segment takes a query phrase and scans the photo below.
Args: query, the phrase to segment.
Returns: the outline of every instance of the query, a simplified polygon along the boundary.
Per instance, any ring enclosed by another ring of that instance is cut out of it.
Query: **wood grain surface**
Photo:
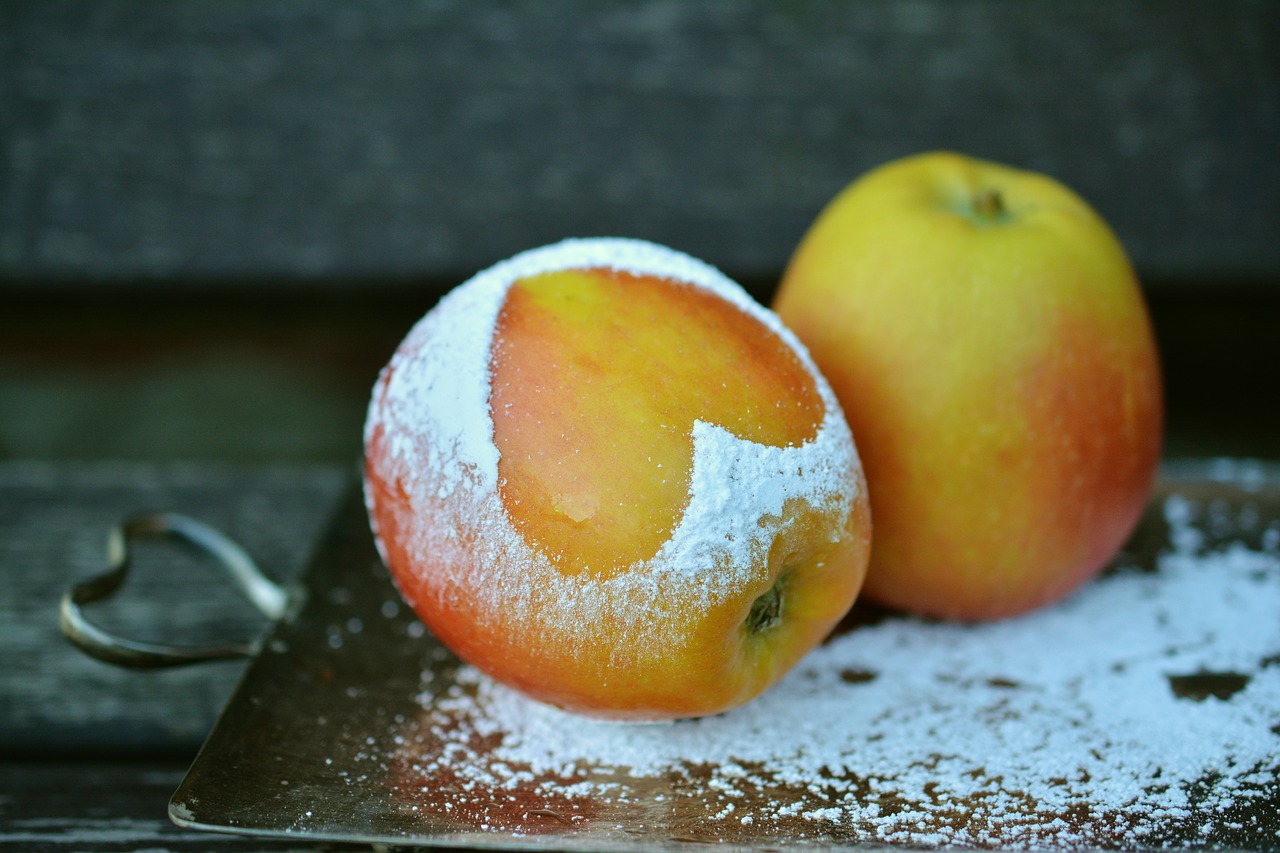
[[[244,667],[235,661],[152,672],[119,669],[88,658],[60,636],[56,614],[60,597],[70,585],[98,574],[105,568],[108,529],[125,517],[140,512],[178,511],[210,523],[240,543],[270,576],[286,582],[307,562],[350,472],[328,466],[251,468],[224,465],[0,462],[0,562],[4,581],[0,612],[0,755],[79,759],[89,756],[191,756],[199,748]],[[109,630],[134,639],[194,645],[257,635],[266,622],[239,596],[214,562],[160,540],[135,542],[130,578],[115,598],[85,610],[93,620]]]
[[[1273,163],[1280,136],[1280,5],[1262,0],[1077,3],[949,2],[945,0],[639,2],[393,2],[310,4],[258,0],[138,5],[116,0],[39,0],[0,7],[0,274],[7,286],[81,286],[126,280],[188,287],[252,278],[281,288],[324,279],[334,287],[455,279],[524,248],[570,236],[613,234],[653,239],[693,253],[741,277],[774,277],[817,210],[844,184],[878,163],[927,148],[952,148],[1048,172],[1079,190],[1113,223],[1144,275],[1154,281],[1280,280],[1280,172]]]
[[[88,658],[59,635],[57,603],[68,586],[98,573],[104,568],[107,530],[124,517],[139,512],[182,511],[211,523],[241,543],[269,575],[287,583],[307,562],[353,474],[341,466],[237,466],[224,464],[0,461],[0,755],[0,851],[275,851],[303,849],[298,845],[180,830],[167,817],[167,803],[243,672],[243,661],[148,672],[119,669]],[[158,540],[135,542],[130,577],[115,599],[85,610],[97,624],[131,638],[192,644],[255,635],[267,627],[210,561]]]

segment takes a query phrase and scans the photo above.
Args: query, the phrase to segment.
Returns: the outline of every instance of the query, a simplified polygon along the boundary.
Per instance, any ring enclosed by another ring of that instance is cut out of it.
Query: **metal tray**
[[[450,707],[423,697],[474,696],[479,682],[427,634],[400,601],[373,549],[361,501],[355,491],[291,600],[288,614],[276,623],[170,804],[170,816],[181,826],[224,832],[408,846],[622,850],[678,849],[702,841],[733,849],[772,850],[795,847],[850,848],[961,846],[1001,848],[1056,845],[1001,835],[998,827],[981,834],[939,835],[939,822],[973,821],[966,802],[919,815],[919,832],[886,839],[860,826],[822,817],[835,789],[878,799],[886,809],[911,807],[880,784],[875,791],[847,776],[759,783],[769,770],[744,775],[735,786],[733,819],[725,820],[726,791],[712,768],[689,766],[661,774],[639,775],[595,764],[586,754],[570,768],[498,787],[487,787],[457,762],[501,762],[502,731],[475,731],[461,751],[456,732],[467,724]],[[1195,547],[1206,552],[1238,544],[1272,555],[1280,544],[1280,480],[1272,467],[1225,461],[1165,466],[1147,514],[1117,564],[1120,571],[1155,571],[1158,556],[1172,549],[1167,500],[1176,494],[1200,519]],[[1269,728],[1276,747],[1260,784],[1256,766],[1248,780],[1234,779],[1237,768],[1221,767],[1194,782],[1203,789],[1234,784],[1234,796],[1198,799],[1215,803],[1209,813],[1192,796],[1190,806],[1155,822],[1138,842],[1105,808],[1079,808],[1049,816],[1028,796],[1024,822],[1056,820],[1071,828],[1072,847],[1280,849],[1280,707]],[[1232,690],[1220,674],[1205,672],[1179,682],[1189,698],[1221,703]],[[843,631],[902,618],[858,606]],[[762,802],[774,805],[768,818],[748,819]],[[1280,642],[1259,666],[1280,664]]]

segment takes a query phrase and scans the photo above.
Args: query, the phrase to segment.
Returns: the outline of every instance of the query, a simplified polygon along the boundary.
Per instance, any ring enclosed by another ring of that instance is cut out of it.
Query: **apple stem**
[[[975,194],[972,201],[974,213],[982,220],[989,222],[999,221],[1005,217],[1007,212],[1003,197],[999,189],[990,188],[982,190]]]

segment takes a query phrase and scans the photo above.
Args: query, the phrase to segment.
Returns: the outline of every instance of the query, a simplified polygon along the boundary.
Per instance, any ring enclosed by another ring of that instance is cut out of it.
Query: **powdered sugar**
[[[782,515],[785,502],[793,498],[817,497],[827,501],[840,495],[837,484],[846,482],[853,465],[852,446],[843,440],[842,430],[826,423],[816,439],[799,447],[770,447],[737,438],[722,427],[699,421],[694,425],[694,461],[689,504],[675,532],[655,560],[695,579],[700,567],[719,565],[743,567],[763,564],[759,553],[767,551],[773,535],[762,535],[761,518]],[[849,499],[840,500],[838,513],[848,514]],[[827,409],[827,419],[840,416],[838,410]],[[819,492],[813,484],[832,484]]]
[[[549,271],[603,267],[693,284],[711,291],[757,319],[791,346],[811,373],[818,373],[807,351],[773,313],[763,309],[737,285],[713,267],[682,253],[641,240],[620,239],[573,239],[523,252],[479,273],[447,295],[414,326],[383,373],[386,381],[371,401],[365,439],[382,418],[373,416],[381,406],[392,407],[400,419],[418,426],[417,431],[430,436],[432,447],[448,449],[449,486],[463,483],[460,470],[475,470],[479,488],[493,487],[497,476],[497,455],[488,408],[490,347],[496,320],[511,283]],[[394,453],[414,461],[413,456],[429,449],[407,443],[407,432],[398,434]],[[824,382],[819,389],[828,410],[839,407]]]
[[[463,667],[451,682],[420,697],[427,715],[412,760],[425,780],[445,765],[467,779],[474,796],[492,799],[509,790],[526,802],[554,800],[561,815],[585,815],[605,800],[651,815],[655,797],[683,822],[671,832],[732,841],[810,837],[817,840],[1028,848],[1193,843],[1205,831],[1218,838],[1280,839],[1275,787],[1280,761],[1280,555],[1266,544],[1280,525],[1247,505],[1231,511],[1234,528],[1254,523],[1250,545],[1214,539],[1223,514],[1174,493],[1163,502],[1168,547],[1155,560],[1157,571],[1125,568],[1102,577],[1061,604],[1021,618],[974,626],[894,617],[856,626],[814,652],[778,686],[752,704],[716,718],[647,727],[588,722],[530,702]]]

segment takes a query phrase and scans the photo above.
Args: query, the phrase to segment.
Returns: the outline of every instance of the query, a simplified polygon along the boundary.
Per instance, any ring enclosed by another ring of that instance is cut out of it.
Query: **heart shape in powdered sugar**
[[[731,438],[768,447],[797,447],[815,438],[825,411],[812,376],[785,342],[722,297],[684,282],[600,267],[543,273],[513,282],[498,316],[491,351],[491,407],[502,496],[524,536],[564,571],[609,575],[655,555],[670,538],[690,502],[696,423],[720,428]],[[716,376],[712,384],[692,380]]]

